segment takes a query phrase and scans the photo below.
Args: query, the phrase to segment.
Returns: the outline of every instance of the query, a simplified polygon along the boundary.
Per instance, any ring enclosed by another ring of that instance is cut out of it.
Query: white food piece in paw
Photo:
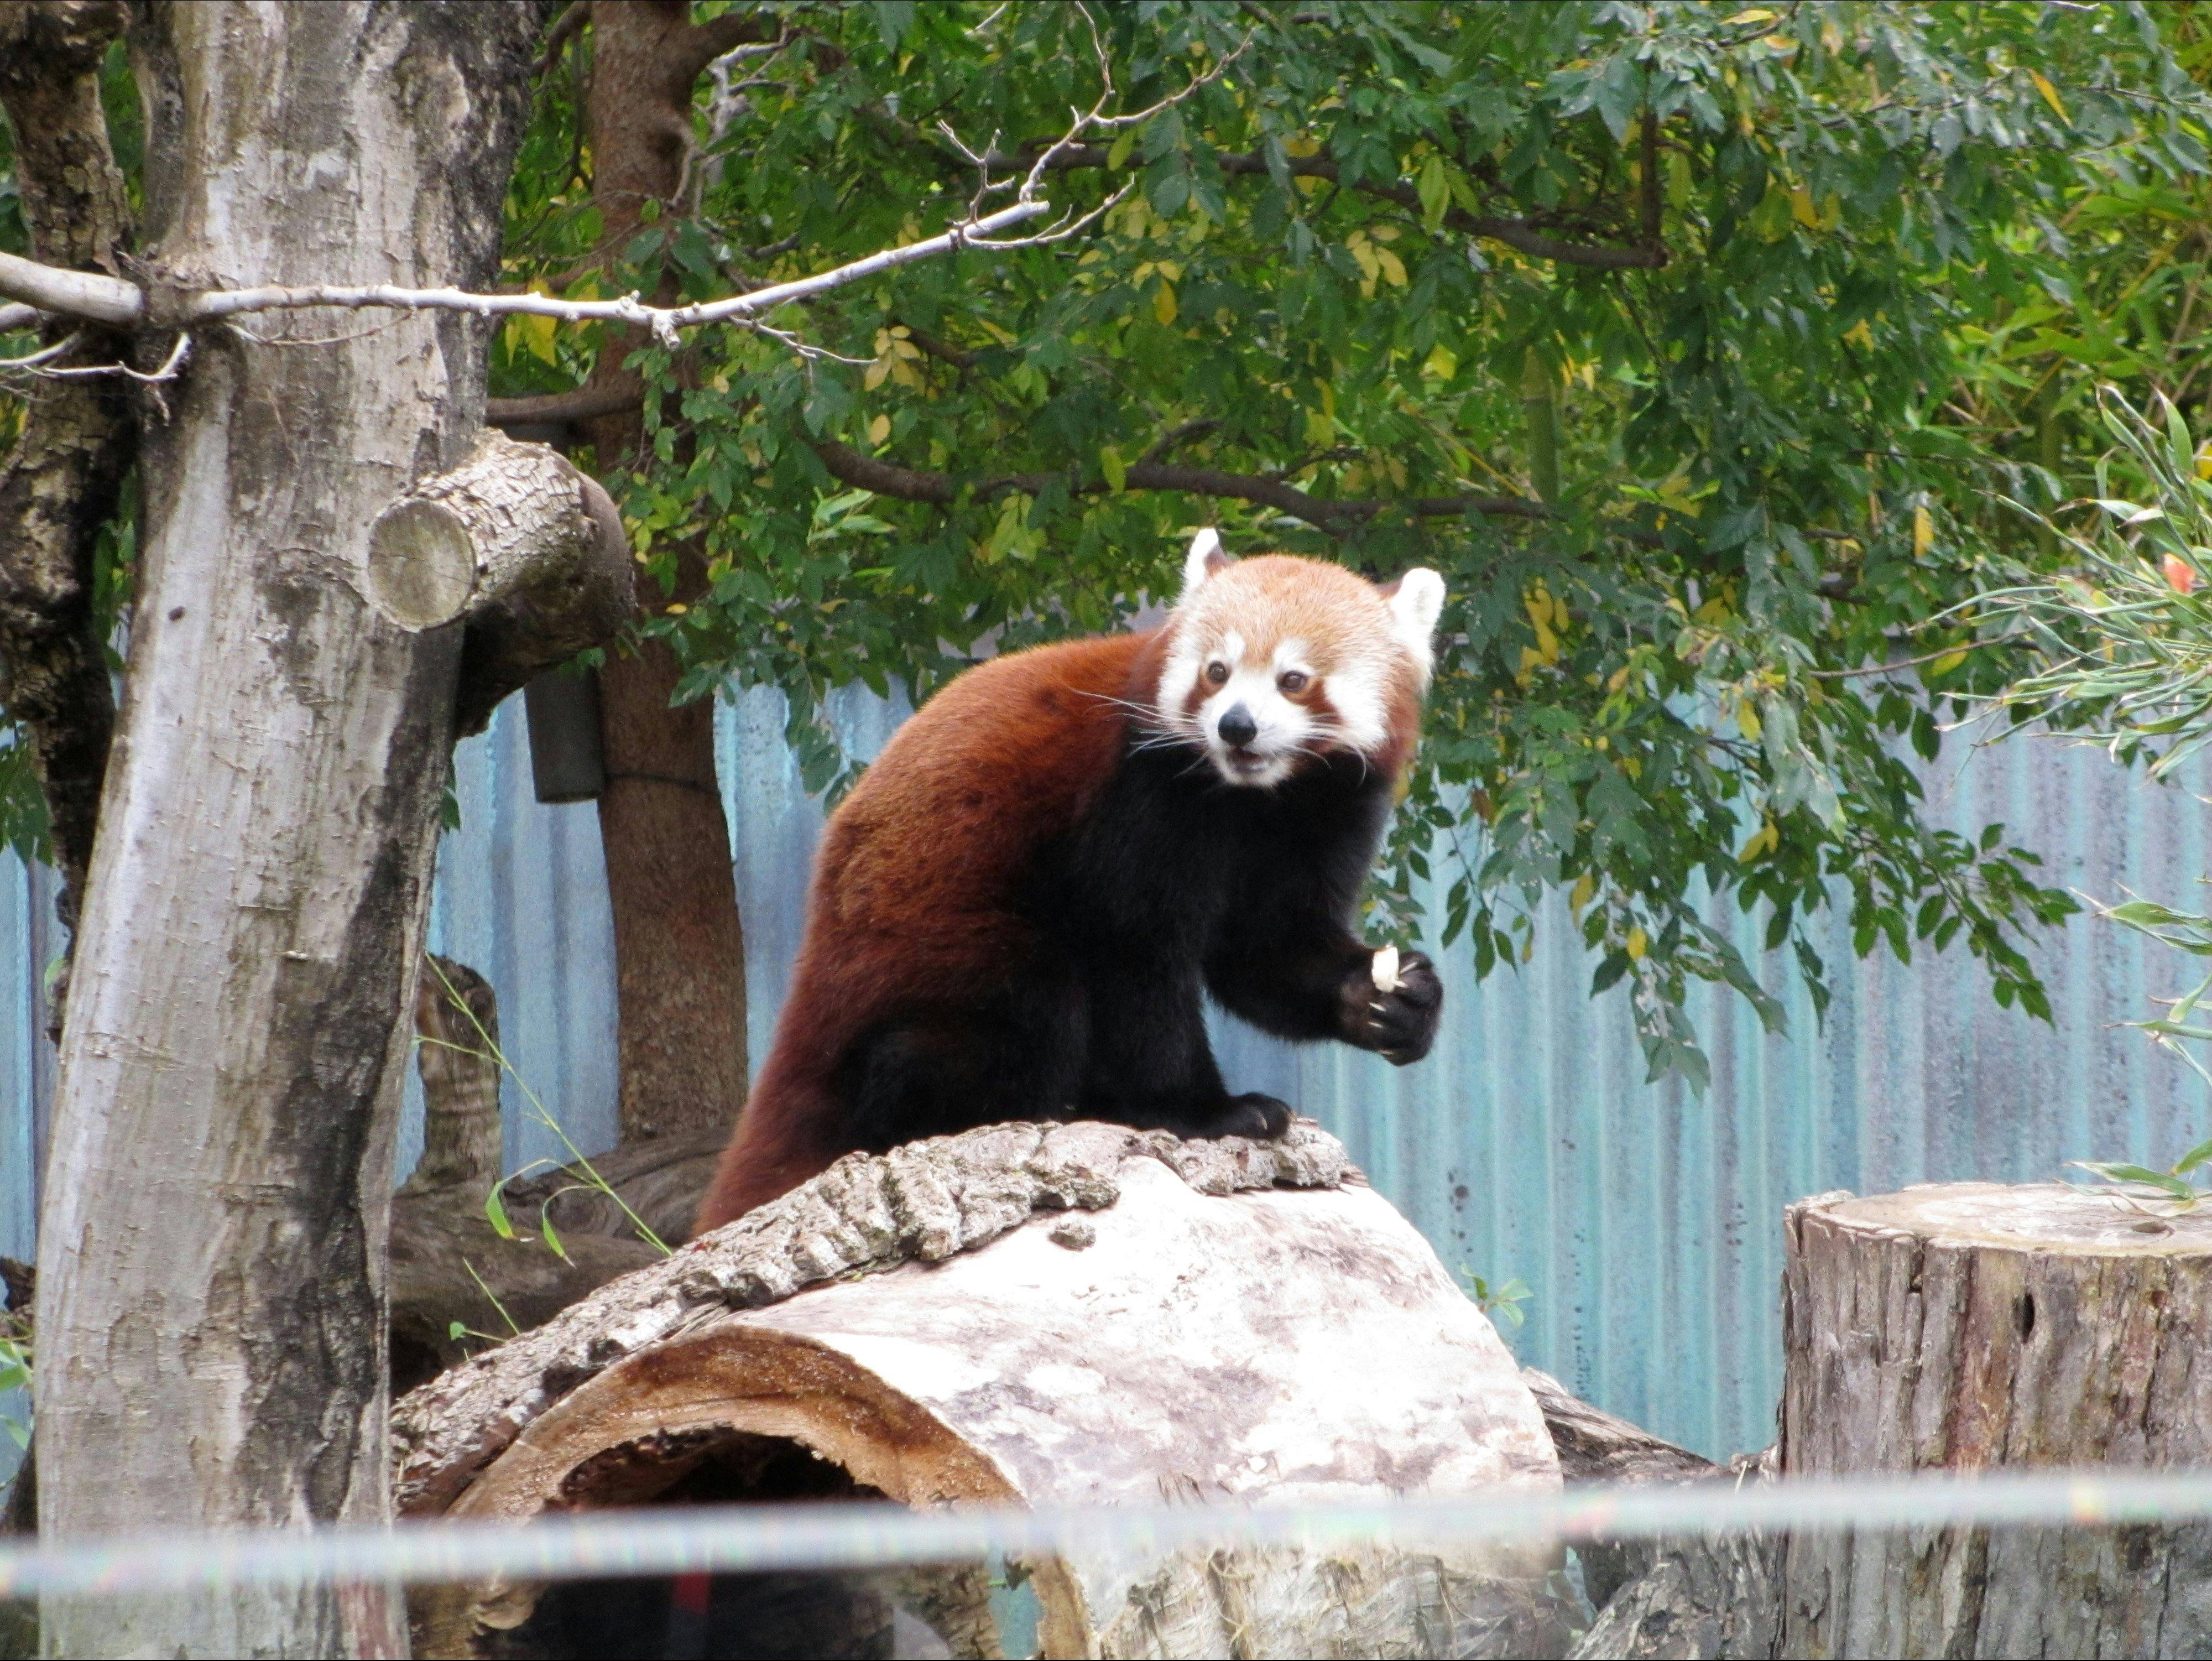
[[[1375,952],[1370,971],[1372,982],[1377,990],[1387,994],[1396,991],[1403,983],[1399,975],[1400,952],[1395,946],[1385,946]]]

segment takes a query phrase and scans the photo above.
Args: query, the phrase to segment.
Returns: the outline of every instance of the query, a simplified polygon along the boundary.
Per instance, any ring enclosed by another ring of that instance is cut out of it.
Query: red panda
[[[727,1222],[818,1173],[840,1156],[1007,1119],[1094,1117],[1194,1137],[1282,1135],[1291,1116],[1274,1098],[1227,1092],[1202,1022],[1204,995],[1269,1032],[1297,1039],[1336,1038],[1406,1064],[1428,1053],[1441,1012],[1442,988],[1427,958],[1405,953],[1395,990],[1377,989],[1371,949],[1353,934],[1357,902],[1415,739],[1443,584],[1425,569],[1379,587],[1336,564],[1279,555],[1230,562],[1209,530],[1193,541],[1177,604],[1156,630],[1036,648],[988,662],[957,677],[902,727],[827,824],[809,891],[807,927],[773,1047],[696,1219],[700,1232]]]

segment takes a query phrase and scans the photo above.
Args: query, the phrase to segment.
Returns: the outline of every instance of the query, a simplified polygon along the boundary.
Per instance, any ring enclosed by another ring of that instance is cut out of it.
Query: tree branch
[[[1569,242],[1548,234],[1524,219],[1472,214],[1455,205],[1447,209],[1441,222],[1450,229],[1507,244],[1533,257],[1589,269],[1656,269],[1668,264],[1668,252],[1656,240],[1643,246],[1623,246]],[[1109,150],[1098,145],[1066,145],[1046,161],[1046,172],[1062,172],[1109,167]],[[1395,182],[1365,179],[1352,186],[1361,193],[1421,212],[1418,191]],[[1342,183],[1340,164],[1329,157],[1289,156],[1285,163],[1291,175]],[[1270,171],[1266,158],[1257,152],[1217,154],[1216,161],[1224,173],[1241,175],[1265,174]],[[1023,165],[1021,157],[994,154],[983,158],[989,164],[1008,167]]]
[[[308,307],[423,309],[459,312],[479,316],[540,315],[571,322],[602,320],[647,327],[660,339],[672,338],[676,329],[720,321],[750,326],[758,313],[957,248],[1051,212],[1050,204],[1032,199],[962,222],[938,236],[882,251],[821,273],[713,301],[674,307],[647,307],[630,295],[611,301],[568,301],[538,294],[476,294],[453,289],[413,289],[386,285],[307,285],[199,291],[161,307],[162,324],[186,327],[252,313]],[[133,325],[150,316],[147,295],[132,283],[90,273],[64,271],[0,252],[0,293],[45,310],[118,325]],[[994,247],[1021,246],[1026,238],[984,245]]]
[[[36,325],[41,315],[38,308],[26,304],[11,303],[0,306],[0,332],[10,332],[28,328]]]
[[[135,326],[145,313],[145,297],[136,284],[100,273],[61,269],[0,251],[0,295],[22,301],[41,312],[77,317],[115,326]]]
[[[690,59],[686,79],[695,79],[713,60],[741,46],[762,44],[776,38],[781,31],[775,27],[764,9],[748,12],[729,11],[693,27],[684,40],[684,48]]]
[[[459,467],[418,482],[384,510],[371,528],[365,596],[386,620],[410,633],[465,624],[464,644],[456,696],[455,730],[464,735],[483,730],[496,704],[537,674],[616,636],[635,608],[630,550],[617,513],[603,488],[544,445],[520,443],[488,430]]]
[[[1469,496],[1391,499],[1326,499],[1315,497],[1279,478],[1141,459],[1125,470],[1123,489],[1170,490],[1268,506],[1331,534],[1394,509],[1425,518],[1462,517],[1470,514],[1540,520],[1556,516],[1544,504],[1522,498]],[[950,506],[964,489],[979,500],[1015,490],[1035,495],[1058,483],[1074,494],[1097,494],[1109,488],[1102,482],[1085,482],[1062,472],[1037,472],[965,482],[946,473],[914,470],[868,456],[835,440],[806,438],[830,472],[842,483],[894,498]]]
[[[531,75],[533,80],[543,78],[558,59],[564,47],[589,19],[590,8],[589,0],[571,0],[569,3],[556,19],[545,35],[541,53],[532,67]]]
[[[525,397],[487,399],[484,419],[487,424],[501,427],[562,423],[578,423],[641,407],[642,392],[633,379],[629,385],[615,384],[586,386],[562,392]]]

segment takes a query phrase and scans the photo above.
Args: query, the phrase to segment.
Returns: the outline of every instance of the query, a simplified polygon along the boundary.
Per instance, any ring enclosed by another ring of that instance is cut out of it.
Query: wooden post
[[[1041,1506],[1156,1505],[1167,1498],[1382,1504],[1400,1493],[1555,1492],[1560,1470],[1543,1414],[1500,1341],[1418,1233],[1361,1181],[1334,1141],[1303,1123],[1280,1142],[1182,1142],[1161,1134],[1082,1123],[998,1126],[841,1161],[823,1176],[426,1386],[397,1409],[401,1510],[492,1520],[637,1503],[878,1496],[920,1506],[970,1500]],[[1443,1541],[1209,1552],[1122,1551],[1030,1564],[1047,1655],[1541,1654],[1565,1649],[1568,1621],[1548,1581],[1559,1549]],[[417,1655],[563,1653],[552,1618],[589,1612],[592,1600],[514,1585],[428,1589],[415,1603]],[[890,1594],[961,1655],[998,1652],[980,1577],[958,1568],[892,1582]],[[882,1621],[852,1598],[842,1625]]]
[[[1797,1203],[1786,1213],[1785,1372],[1780,1463],[1790,1478],[2018,1467],[2189,1468],[2212,1459],[2212,1212],[2160,1218],[2112,1196],[2067,1186],[1948,1183],[1863,1199],[1832,1193]],[[2129,1528],[1972,1530],[1792,1536],[1786,1550],[1783,1655],[2175,1655],[2212,1652],[2212,1610],[2203,1592],[2212,1565],[2212,1531]]]

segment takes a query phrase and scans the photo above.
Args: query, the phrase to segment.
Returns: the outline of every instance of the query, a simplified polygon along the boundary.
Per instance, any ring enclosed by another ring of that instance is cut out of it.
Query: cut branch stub
[[[598,532],[581,494],[583,477],[558,453],[544,446],[520,443],[488,429],[465,462],[454,471],[421,481],[380,516],[370,533],[368,595],[386,618],[410,632],[440,627],[504,594],[537,585],[547,569],[572,568]]]
[[[457,728],[463,734],[482,729],[496,703],[538,672],[611,638],[635,610],[630,557],[618,515],[603,489],[554,450],[486,430],[462,466],[419,483],[381,514],[371,531],[364,588],[375,609],[400,628],[416,633],[463,621],[467,627],[458,698]]]

